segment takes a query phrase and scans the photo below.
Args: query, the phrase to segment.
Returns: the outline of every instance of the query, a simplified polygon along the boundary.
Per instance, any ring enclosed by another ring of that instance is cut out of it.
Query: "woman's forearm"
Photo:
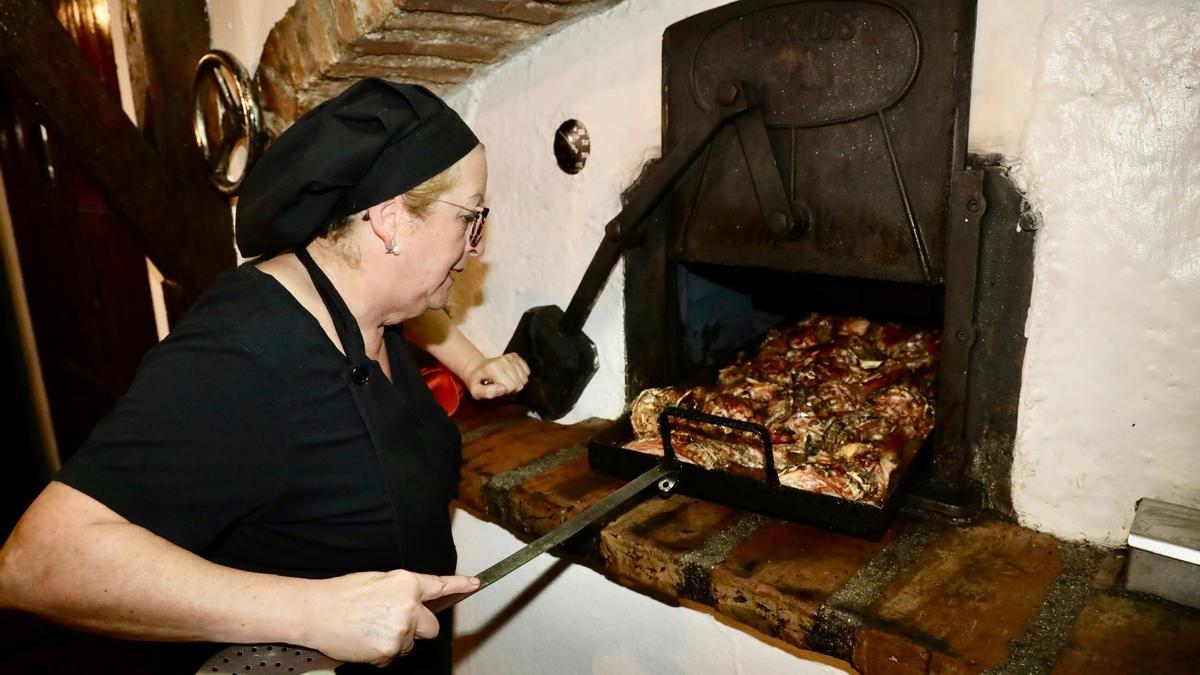
[[[410,340],[420,348],[426,351],[465,381],[470,372],[471,368],[487,357],[451,322],[449,317],[444,311],[432,310],[405,322],[406,332]]]
[[[0,608],[20,609],[87,631],[125,638],[160,641],[202,641],[240,643],[289,643],[315,648],[340,661],[385,664],[411,648],[414,640],[436,637],[439,621],[422,603],[444,596],[477,590],[478,580],[460,576],[434,576],[399,570],[353,573],[328,579],[310,580],[246,572],[211,563],[125,520],[89,496],[55,481],[35,500],[0,551]]]
[[[116,637],[164,641],[267,642],[303,643],[312,581],[241,571],[211,563],[121,518],[87,496],[61,483],[51,483],[25,514],[0,552],[0,606],[32,612],[63,624]]]
[[[487,357],[462,333],[453,324],[443,311],[429,311],[405,323],[408,336],[417,346],[427,351],[447,367],[465,383],[472,396],[477,399],[490,399],[520,391],[529,379],[530,369],[521,357],[512,353],[492,358]]]

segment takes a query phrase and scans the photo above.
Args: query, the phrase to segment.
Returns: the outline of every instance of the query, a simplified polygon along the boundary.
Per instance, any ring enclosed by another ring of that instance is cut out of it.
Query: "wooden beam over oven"
[[[232,220],[227,200],[210,187],[207,165],[193,139],[192,123],[194,115],[192,83],[197,62],[210,48],[211,41],[206,0],[174,0],[168,3],[137,0],[124,0],[122,4],[123,18],[131,33],[136,33],[141,54],[130,58],[141,58],[143,67],[130,73],[133,91],[140,92],[142,131],[158,154],[175,167],[175,171],[193,190],[190,206],[203,211],[193,226],[197,227],[189,254],[199,268],[214,276],[234,264]],[[191,294],[167,282],[163,293],[173,321],[190,302]]]
[[[181,116],[178,96],[190,96],[190,78],[181,89],[177,60],[148,68],[151,96],[162,96],[162,122],[154,112],[145,119],[159,133],[157,147],[152,146],[115,101],[52,13],[39,0],[6,0],[0,4],[0,68],[30,95],[44,114],[44,120],[66,144],[143,243],[146,254],[166,277],[178,285],[170,300],[175,313],[190,304],[219,273],[235,264],[229,205],[193,167],[179,146],[189,137],[179,135],[180,124],[164,120]],[[162,30],[157,19],[167,11],[150,9],[145,14],[155,18],[153,30]],[[158,35],[152,44],[163,46],[178,38],[174,35]],[[147,51],[146,60],[152,64],[156,54]],[[168,86],[173,96],[161,95]]]

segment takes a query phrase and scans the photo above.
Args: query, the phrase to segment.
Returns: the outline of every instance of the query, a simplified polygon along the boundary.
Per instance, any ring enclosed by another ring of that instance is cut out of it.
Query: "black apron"
[[[344,376],[373,444],[396,512],[397,534],[402,569],[428,574],[447,575],[455,573],[456,555],[450,528],[449,503],[455,493],[461,459],[461,435],[424,383],[400,330],[385,330],[384,339],[392,366],[392,382],[385,376],[379,364],[366,356],[363,339],[356,321],[339,294],[305,249],[299,247],[294,253],[304,265],[331,316],[348,361]],[[437,615],[442,628],[436,640],[417,640],[412,653],[395,661],[391,668],[382,671],[371,666],[342,666],[337,673],[424,672],[450,673],[451,611]]]

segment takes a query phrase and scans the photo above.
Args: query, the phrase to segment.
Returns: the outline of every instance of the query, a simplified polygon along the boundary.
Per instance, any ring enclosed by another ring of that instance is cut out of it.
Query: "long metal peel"
[[[673,479],[676,470],[665,464],[660,464],[630,481],[625,485],[544,535],[477,575],[481,585],[472,592],[443,596],[425,604],[434,614],[452,606],[485,588],[547,551],[562,543],[585,528],[603,518],[639,494],[648,487],[665,479]],[[668,490],[674,487],[673,481]]]
[[[658,484],[659,490],[668,494],[674,487],[678,473],[677,466],[671,462],[663,462],[639,476],[549,532],[478,574],[480,585],[475,591],[444,596],[425,603],[428,610],[438,613],[481,591],[515,570],[609,515],[653,485]],[[201,666],[196,675],[227,675],[265,670],[292,675],[332,673],[342,663],[315,650],[283,644],[260,644],[256,645],[234,645],[221,650]]]

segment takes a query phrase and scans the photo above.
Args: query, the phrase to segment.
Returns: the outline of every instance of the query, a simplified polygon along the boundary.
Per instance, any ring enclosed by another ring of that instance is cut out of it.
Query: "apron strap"
[[[396,515],[397,542],[401,567],[419,572],[443,574],[453,573],[455,556],[451,533],[448,504],[454,493],[458,472],[459,434],[427,389],[403,347],[403,338],[396,334],[388,350],[397,378],[393,383],[384,377],[377,363],[366,357],[362,335],[357,324],[341,296],[307,251],[300,247],[294,251],[307,270],[333,320],[349,361],[342,373],[375,451]]]
[[[294,249],[294,253],[306,268],[316,288],[332,318],[335,328],[347,357],[354,364],[365,364],[368,360],[365,354],[365,347],[361,332],[352,314],[332,283],[312,258],[305,248],[301,246]]]

